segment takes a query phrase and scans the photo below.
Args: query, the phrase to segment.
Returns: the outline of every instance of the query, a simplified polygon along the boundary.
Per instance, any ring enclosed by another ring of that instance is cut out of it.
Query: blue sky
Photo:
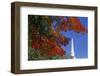
[[[77,33],[73,31],[69,31],[65,32],[61,32],[63,35],[72,39],[73,37],[74,45],[75,57],[78,58],[87,58],[88,56],[88,34],[87,33],[83,34],[81,33]],[[78,17],[78,18],[84,26],[84,27],[88,29],[88,18],[86,17]],[[65,49],[67,54],[70,54],[71,46],[71,41],[67,46],[63,47]]]

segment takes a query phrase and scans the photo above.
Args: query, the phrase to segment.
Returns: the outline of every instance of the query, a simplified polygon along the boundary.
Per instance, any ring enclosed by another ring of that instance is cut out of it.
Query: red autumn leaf
[[[67,23],[65,20],[63,20],[60,26],[60,29],[64,31],[65,31],[69,30],[69,26],[68,28]]]
[[[65,54],[64,50],[59,46],[57,45],[51,49],[52,50],[48,52],[48,55],[51,56],[63,56]]]
[[[48,45],[52,47],[53,47],[57,44],[56,43],[49,39],[50,40],[47,40]]]
[[[40,45],[38,42],[34,42],[33,44],[32,42],[32,48],[37,49],[39,49]]]
[[[71,25],[70,29],[71,29],[77,32],[82,32],[83,33],[87,32],[86,28],[82,25],[79,19],[75,17],[70,17],[68,18],[70,23],[71,23]]]
[[[79,19],[75,17],[70,17],[66,20],[63,20],[60,26],[60,29],[64,31],[73,30],[77,32],[82,32],[83,33],[87,32],[87,29],[83,26],[85,25],[82,25]]]

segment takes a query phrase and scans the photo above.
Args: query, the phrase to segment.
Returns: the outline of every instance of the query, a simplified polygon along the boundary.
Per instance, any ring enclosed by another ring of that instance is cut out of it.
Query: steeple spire
[[[74,48],[73,37],[71,40],[71,52],[70,53],[71,59],[75,59]]]

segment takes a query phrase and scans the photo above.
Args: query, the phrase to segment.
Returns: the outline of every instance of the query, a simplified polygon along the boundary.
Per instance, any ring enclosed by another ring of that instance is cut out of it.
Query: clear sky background
[[[73,31],[69,31],[65,32],[61,32],[63,35],[72,39],[73,37],[74,47],[74,52],[75,50],[74,54],[75,52],[75,57],[78,58],[87,58],[88,56],[88,34],[87,33],[83,34],[81,33],[77,33]],[[78,17],[78,18],[84,26],[87,30],[88,28],[88,18],[86,17]],[[67,54],[70,54],[71,48],[71,42],[66,46],[63,48],[65,49]]]

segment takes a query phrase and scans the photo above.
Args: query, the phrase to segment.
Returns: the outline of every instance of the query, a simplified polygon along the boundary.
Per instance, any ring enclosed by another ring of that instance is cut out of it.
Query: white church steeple
[[[70,53],[71,59],[75,59],[74,48],[73,37],[71,40],[71,52]]]

